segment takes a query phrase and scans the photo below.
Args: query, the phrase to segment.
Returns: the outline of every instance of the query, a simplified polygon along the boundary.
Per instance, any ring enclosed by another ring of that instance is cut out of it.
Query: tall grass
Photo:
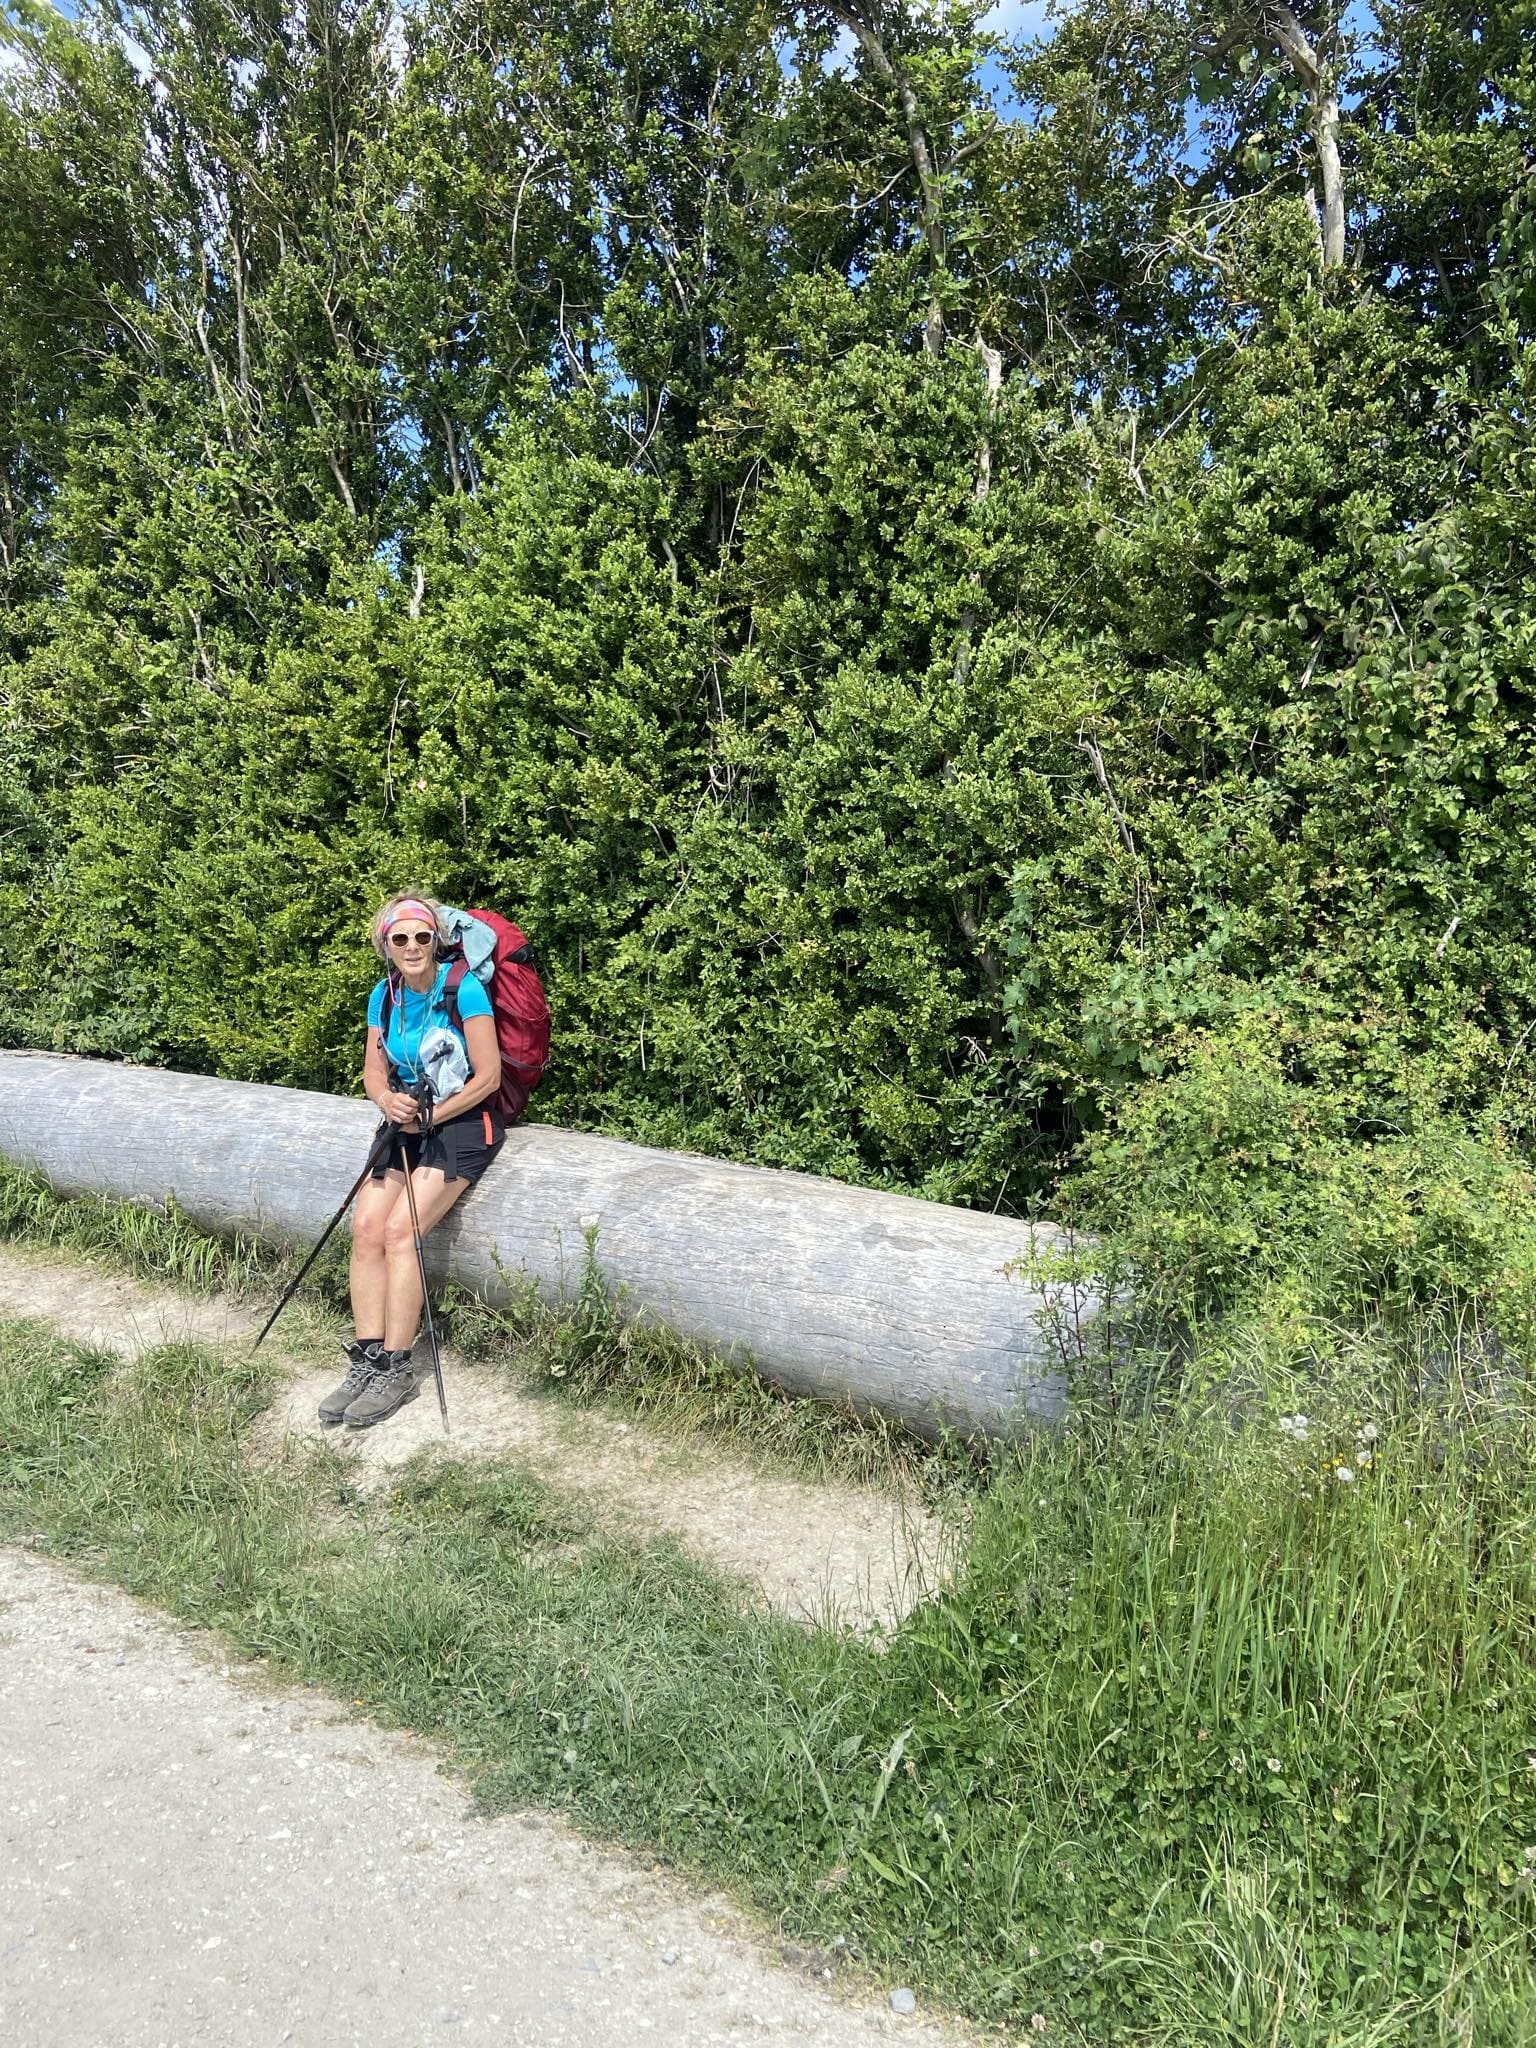
[[[1532,1906],[1536,1866],[1536,1418],[1525,1390],[1439,1369],[1436,1400],[1388,1353],[1298,1418],[1293,1403],[1234,1429],[1215,1407],[1185,1415],[1179,1433],[1123,1413],[1018,1445],[977,1504],[965,1567],[880,1645],[758,1616],[672,1546],[596,1541],[569,1505],[509,1467],[417,1467],[382,1501],[358,1498],[325,1444],[273,1466],[246,1456],[245,1422],[264,1396],[260,1375],[178,1347],[123,1373],[21,1326],[0,1326],[0,1515],[299,1675],[448,1740],[488,1807],[544,1801],[736,1887],[798,1938],[862,1960],[1030,2039],[1189,2048],[1536,2042]]]
[[[241,1234],[219,1240],[198,1229],[172,1204],[157,1208],[87,1194],[60,1196],[42,1176],[0,1161],[0,1241],[85,1255],[145,1278],[174,1284],[203,1295],[219,1289],[237,1295],[263,1290],[293,1264],[288,1256]],[[327,1275],[317,1272],[316,1287],[336,1286],[335,1263]]]

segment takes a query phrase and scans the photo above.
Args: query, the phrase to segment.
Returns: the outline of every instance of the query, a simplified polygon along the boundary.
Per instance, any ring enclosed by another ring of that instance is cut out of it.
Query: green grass
[[[221,1290],[239,1296],[262,1291],[295,1265],[283,1254],[242,1235],[220,1240],[200,1231],[172,1205],[161,1209],[89,1195],[62,1196],[42,1176],[0,1160],[0,1241],[92,1257],[125,1272],[206,1294]],[[317,1270],[317,1284],[334,1286],[339,1268],[325,1257]]]
[[[729,1588],[667,1543],[619,1543],[592,1533],[577,1510],[512,1467],[419,1464],[383,1498],[361,1499],[324,1442],[274,1464],[249,1457],[244,1433],[268,1393],[263,1366],[170,1346],[124,1371],[23,1324],[0,1325],[0,1518],[291,1673],[443,1740],[488,1809],[547,1802],[601,1834],[649,1847],[767,1910],[794,1940],[831,1947],[1024,2038],[1106,2044],[1322,2048],[1536,2042],[1531,1889],[1536,1831],[1536,1418],[1525,1390],[1441,1372],[1434,1400],[1379,1354],[1369,1374],[1315,1402],[1304,1435],[1261,1413],[1241,1433],[1192,1410],[1178,1433],[1127,1415],[1019,1446],[976,1502],[965,1569],[879,1645],[743,1611]]]
[[[470,1357],[485,1360],[576,1406],[600,1403],[616,1412],[665,1427],[668,1433],[723,1441],[797,1475],[945,1495],[967,1484],[976,1462],[967,1447],[952,1440],[930,1444],[886,1417],[787,1393],[743,1364],[727,1361],[687,1344],[661,1326],[626,1318],[602,1280],[596,1243],[590,1242],[576,1299],[559,1305],[541,1301],[532,1283],[512,1288],[512,1306],[497,1309],[452,1284],[435,1300],[439,1334]],[[206,1294],[218,1291],[265,1306],[276,1302],[304,1256],[240,1235],[221,1240],[201,1231],[173,1207],[161,1211],[96,1195],[59,1196],[42,1177],[0,1162],[0,1240],[36,1250],[80,1255],[147,1280]],[[337,1233],[269,1338],[290,1354],[325,1355],[349,1332],[345,1233]]]

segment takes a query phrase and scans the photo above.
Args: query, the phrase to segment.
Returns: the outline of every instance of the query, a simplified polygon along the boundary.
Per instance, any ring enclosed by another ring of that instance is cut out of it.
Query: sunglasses
[[[433,944],[436,935],[429,931],[411,931],[409,932],[392,932],[389,936],[389,943],[391,947],[402,950],[408,947],[428,947]]]

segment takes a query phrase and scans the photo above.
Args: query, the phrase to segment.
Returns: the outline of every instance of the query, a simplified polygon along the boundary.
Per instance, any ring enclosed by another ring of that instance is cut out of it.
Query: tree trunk
[[[1316,51],[1292,10],[1280,0],[1269,0],[1267,16],[1275,44],[1308,91],[1322,193],[1322,259],[1325,269],[1343,265],[1346,253],[1344,184],[1338,138],[1340,112],[1337,92]]]
[[[844,0],[828,0],[829,13],[854,36],[882,78],[897,94],[905,127],[909,156],[918,187],[919,216],[930,265],[930,292],[924,327],[924,350],[935,357],[943,353],[946,336],[940,284],[947,267],[947,239],[942,189],[926,127],[910,78],[892,59],[872,20]]]
[[[581,1285],[589,1237],[606,1287],[623,1317],[656,1322],[797,1392],[887,1413],[920,1430],[1008,1435],[1031,1421],[1058,1421],[1066,1406],[1058,1318],[1070,1333],[1093,1304],[1003,1271],[1029,1249],[1030,1227],[998,1217],[780,1171],[741,1166],[538,1125],[518,1127],[483,1180],[428,1242],[431,1269],[505,1305],[525,1274],[548,1300],[572,1299]],[[0,1154],[42,1173],[59,1188],[177,1207],[202,1228],[305,1244],[317,1237],[361,1168],[377,1120],[369,1104],[330,1096],[48,1055],[0,1052]],[[1052,1226],[1036,1226],[1033,1237],[1045,1249],[1064,1241]]]

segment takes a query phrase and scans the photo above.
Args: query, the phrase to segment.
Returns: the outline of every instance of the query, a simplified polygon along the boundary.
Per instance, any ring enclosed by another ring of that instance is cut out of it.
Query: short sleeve
[[[492,1006],[487,992],[479,977],[472,973],[466,973],[457,990],[457,1001],[460,1018],[466,1020],[471,1017],[493,1015]]]
[[[367,1017],[368,1025],[372,1028],[381,1028],[383,1020],[383,1009],[386,981],[382,979],[375,986],[369,998]]]

